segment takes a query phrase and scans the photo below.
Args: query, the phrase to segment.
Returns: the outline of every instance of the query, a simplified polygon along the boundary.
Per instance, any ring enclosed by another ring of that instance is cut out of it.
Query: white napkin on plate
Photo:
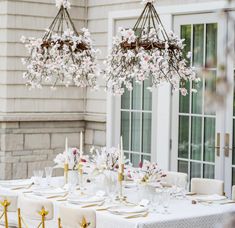
[[[37,189],[33,190],[33,193],[37,195],[49,197],[49,196],[53,196],[56,195],[56,196],[60,195],[64,195],[67,191],[65,189],[59,188],[44,188],[42,189]]]
[[[139,213],[146,212],[147,210],[147,208],[146,207],[138,206],[134,207],[130,207],[116,206],[118,207],[114,207],[108,210],[110,213],[122,215],[126,214]]]
[[[207,195],[195,196],[195,199],[199,201],[217,201],[224,200],[228,197],[224,196],[223,196],[216,194],[212,194],[214,195]]]
[[[21,188],[26,187],[33,183],[34,182],[30,179],[25,179],[27,180],[14,180],[4,181],[0,181],[0,186],[2,186],[4,188],[15,188],[18,187],[16,188],[20,187],[19,188],[21,187],[23,187]]]
[[[95,195],[96,196],[92,196],[80,197],[78,198],[74,196],[72,196],[68,198],[68,202],[74,204],[84,204],[97,203],[102,202],[106,199],[104,197]]]

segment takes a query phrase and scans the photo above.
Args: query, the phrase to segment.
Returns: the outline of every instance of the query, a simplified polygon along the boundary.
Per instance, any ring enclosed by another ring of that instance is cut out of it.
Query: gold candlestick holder
[[[81,161],[78,166],[79,178],[79,185],[81,190],[83,190],[83,167]]]
[[[68,177],[69,165],[66,163],[64,166],[64,172],[65,184],[68,184]]]
[[[127,198],[124,196],[123,195],[123,188],[124,172],[124,165],[123,163],[121,169],[118,173],[118,176],[119,190],[118,200],[122,202]]]

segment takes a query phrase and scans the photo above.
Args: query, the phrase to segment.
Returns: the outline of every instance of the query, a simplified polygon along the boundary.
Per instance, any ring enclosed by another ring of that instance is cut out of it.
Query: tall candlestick
[[[121,145],[121,163],[124,164],[124,159],[123,146],[123,139],[121,135],[121,141],[120,139],[121,143],[120,141]]]
[[[65,149],[66,157],[65,155],[66,161],[66,165],[68,162],[68,139],[66,136],[65,143]]]
[[[82,157],[83,153],[83,132],[80,132],[80,154]]]

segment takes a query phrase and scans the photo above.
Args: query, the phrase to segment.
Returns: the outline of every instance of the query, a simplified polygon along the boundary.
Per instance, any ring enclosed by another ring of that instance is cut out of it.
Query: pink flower
[[[143,165],[142,161],[140,161],[138,166],[140,167],[138,168],[142,168],[143,166]]]
[[[182,96],[186,96],[188,93],[187,89],[183,88],[181,88],[180,91]]]

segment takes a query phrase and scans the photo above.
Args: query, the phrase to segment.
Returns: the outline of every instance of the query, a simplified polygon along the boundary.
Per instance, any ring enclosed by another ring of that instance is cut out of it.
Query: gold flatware
[[[198,195],[194,192],[190,192],[186,193],[186,196],[191,196]]]
[[[65,195],[56,195],[45,197],[48,199],[60,198],[64,198],[69,194],[67,193],[63,194]]]
[[[67,201],[67,198],[63,198],[65,199],[57,199],[57,201]]]
[[[235,203],[235,201],[232,200],[230,201],[220,203],[220,205],[233,204]]]
[[[81,206],[81,208],[86,208],[98,206],[101,206],[105,203],[104,202],[97,204],[98,203],[83,205],[85,206]]]
[[[126,219],[138,218],[143,217],[147,217],[149,213],[150,212],[145,212],[147,213],[140,213],[128,216],[124,217]]]
[[[31,183],[31,184],[27,186],[23,186],[19,187],[11,188],[11,190],[16,190],[27,189],[31,188],[34,184],[35,183]]]

